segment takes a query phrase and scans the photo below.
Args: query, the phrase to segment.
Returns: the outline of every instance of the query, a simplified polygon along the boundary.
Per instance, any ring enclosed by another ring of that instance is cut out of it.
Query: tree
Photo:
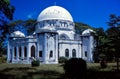
[[[9,29],[9,33],[8,31],[9,34],[13,32],[18,30],[22,32],[26,35],[30,35],[34,33],[35,29],[36,20],[30,19],[29,19],[25,21],[21,20],[14,21],[9,24],[8,23]]]
[[[108,43],[112,46],[110,46],[113,51],[116,58],[117,64],[117,70],[119,70],[119,62],[120,54],[119,49],[120,51],[120,44],[119,46],[120,42],[120,16],[117,16],[113,14],[111,14],[110,16],[110,20],[111,21],[107,22],[110,27],[107,31],[107,34],[109,38],[110,42]]]
[[[101,28],[96,28],[95,30],[96,34],[95,32],[94,36],[96,43],[96,47],[94,51],[94,58],[95,62],[99,62],[100,61],[99,58],[100,53],[101,54],[105,54],[107,47],[106,49],[107,41],[106,35],[104,29],[100,27]]]
[[[78,22],[80,23],[76,22],[75,23],[75,32],[78,34],[82,34],[83,31],[87,29],[94,29],[94,28],[84,23]]]
[[[13,14],[15,9],[14,6],[11,5],[9,0],[0,0],[0,46],[1,44],[0,49],[0,54],[2,54],[4,50],[3,46],[3,42],[6,38],[6,34],[8,31],[8,26],[7,25],[10,21],[11,20],[13,19]]]

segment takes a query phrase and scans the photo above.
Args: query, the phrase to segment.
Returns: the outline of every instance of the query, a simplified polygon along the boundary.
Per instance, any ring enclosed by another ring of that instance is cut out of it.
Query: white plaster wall
[[[84,37],[81,39],[83,40],[82,43],[82,49],[83,57],[82,58],[89,62],[92,62],[93,60],[92,56],[93,58],[93,52],[92,54],[94,47],[94,40],[93,36],[89,36],[91,35]],[[87,58],[85,55],[85,51],[87,51]]]
[[[76,51],[76,57],[81,58],[81,46],[80,42],[76,41],[69,41],[65,40],[67,41],[63,40],[59,40],[59,57],[63,57],[61,56],[65,57],[65,49],[69,49],[69,58],[73,57],[72,56],[72,50],[75,49]]]
[[[57,31],[59,35],[59,36],[63,34],[65,34],[70,38],[68,39],[74,40],[74,33],[75,35],[74,31],[62,30],[57,30]]]
[[[58,39],[56,33],[55,34],[53,33],[48,33],[50,34],[46,34],[46,47],[45,45],[46,49],[46,56],[45,56],[47,60],[45,60],[49,63],[59,63],[57,61],[59,60],[57,59],[58,57],[57,58],[58,54],[57,56],[58,52],[59,51],[55,51],[58,49],[56,45],[58,44],[57,41]],[[53,55],[54,56],[50,57],[50,51],[54,52],[53,53]]]

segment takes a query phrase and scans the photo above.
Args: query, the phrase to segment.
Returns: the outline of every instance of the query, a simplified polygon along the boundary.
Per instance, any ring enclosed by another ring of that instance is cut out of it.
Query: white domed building
[[[57,64],[60,57],[73,58],[82,58],[86,60],[88,62],[93,62],[93,55],[94,43],[94,39],[92,35],[91,36],[91,32],[94,32],[90,29],[86,29],[88,30],[83,31],[82,35],[79,35],[79,38],[76,39],[75,36],[75,31],[74,27],[75,27],[73,19],[71,15],[67,10],[62,7],[58,6],[50,6],[42,11],[39,15],[37,19],[37,23],[36,28],[34,35],[29,36],[25,36],[22,32],[18,31],[13,32],[10,37],[9,43],[8,43],[7,62],[14,63],[30,64],[32,60],[32,58],[38,59],[41,63],[48,64]]]

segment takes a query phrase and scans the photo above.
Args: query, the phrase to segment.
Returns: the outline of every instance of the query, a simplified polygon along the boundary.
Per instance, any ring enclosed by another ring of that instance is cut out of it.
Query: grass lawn
[[[0,64],[0,79],[65,79],[64,76],[64,72],[63,67],[58,64],[42,64],[38,67],[31,67],[31,65],[25,64],[12,64],[2,63],[4,64]],[[114,72],[115,66],[117,64],[113,63],[109,63],[107,68],[104,69],[100,68],[100,67],[99,63],[87,63],[88,68],[87,75],[86,79],[109,79],[107,78],[112,79],[120,79],[120,74],[119,72],[115,73],[117,72]]]
[[[5,64],[0,64],[0,78],[3,79],[3,78],[6,79],[6,78],[11,79],[55,79],[60,77],[60,75],[64,73],[63,69],[60,65],[56,64],[42,64],[38,67],[31,67],[31,65],[25,64],[11,64],[3,63]]]

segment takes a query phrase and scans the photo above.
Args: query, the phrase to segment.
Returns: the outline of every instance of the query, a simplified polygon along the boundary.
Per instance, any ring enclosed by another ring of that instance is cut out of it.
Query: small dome
[[[58,6],[51,6],[47,8],[42,11],[39,15],[37,21],[50,20],[55,19],[59,20],[58,19],[62,20],[66,20],[74,22],[73,21],[73,19],[71,15],[67,10],[62,7]]]
[[[12,33],[11,32],[11,37],[25,37],[25,34],[20,31],[16,31]]]
[[[91,35],[89,34],[93,33],[95,32],[91,29],[86,29],[88,30],[84,30],[82,33],[82,35]]]

